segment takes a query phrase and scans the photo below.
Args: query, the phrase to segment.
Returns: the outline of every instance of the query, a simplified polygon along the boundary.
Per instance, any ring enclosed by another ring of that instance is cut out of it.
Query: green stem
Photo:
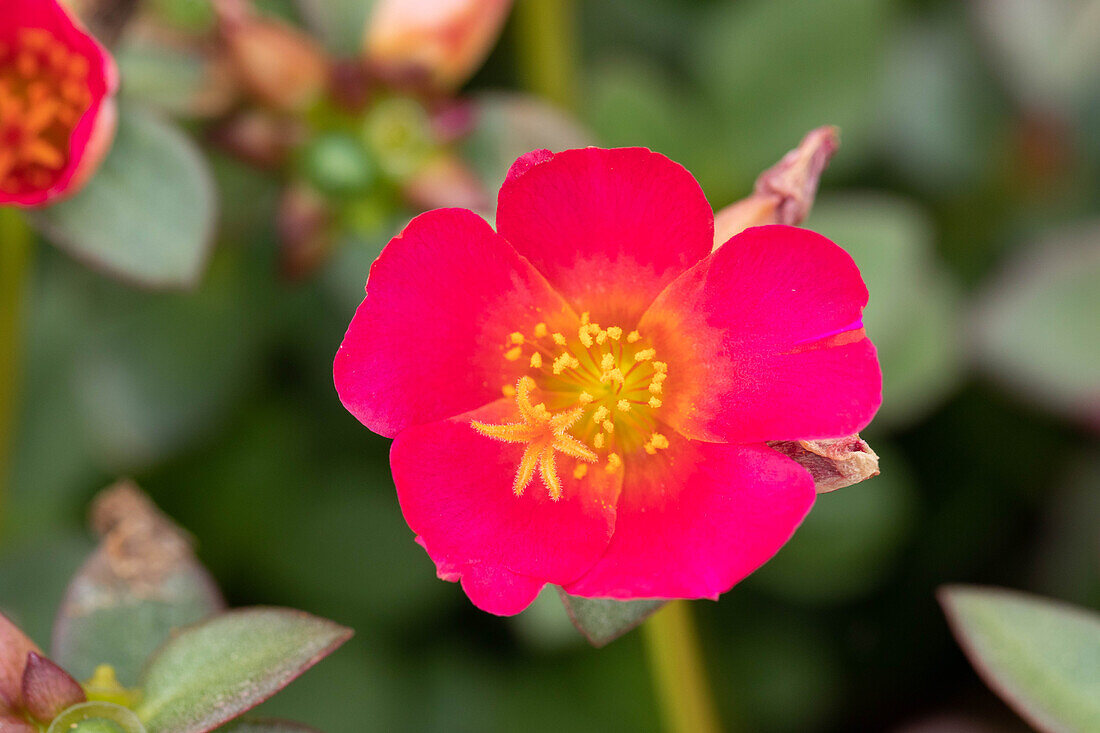
[[[34,238],[20,210],[8,207],[0,207],[0,529],[4,526],[8,482],[12,474],[11,458],[14,446],[14,437],[23,346],[23,307],[30,275]]]
[[[655,687],[665,728],[670,733],[718,733],[720,729],[718,718],[708,687],[705,670],[688,601],[671,601],[642,626]]]
[[[522,82],[527,89],[566,109],[572,109],[575,101],[576,79],[576,37],[574,0],[521,0],[514,5],[513,19],[517,43],[517,65]]]

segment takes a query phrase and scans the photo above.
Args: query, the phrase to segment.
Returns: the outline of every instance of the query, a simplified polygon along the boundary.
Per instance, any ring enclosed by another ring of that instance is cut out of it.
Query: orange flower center
[[[502,387],[503,395],[515,398],[521,421],[495,425],[474,421],[470,425],[480,433],[499,440],[527,444],[515,477],[514,492],[520,496],[538,471],[553,500],[561,498],[562,489],[557,470],[557,453],[575,459],[574,478],[583,479],[592,464],[602,463],[602,469],[612,473],[622,470],[625,455],[641,450],[651,455],[668,446],[668,438],[655,430],[668,368],[638,331],[627,333],[617,325],[605,328],[591,321],[585,312],[576,334],[551,333],[545,323],[538,323],[530,335],[519,332],[509,334],[503,355],[507,361],[525,361],[529,370],[515,385],[507,384]],[[533,394],[537,389],[542,401],[536,402]]]
[[[71,133],[82,115],[89,109],[92,100],[87,84],[90,63],[84,56],[71,51],[48,31],[36,28],[20,30],[13,44],[0,42],[0,192],[18,194],[50,187],[68,162]]]

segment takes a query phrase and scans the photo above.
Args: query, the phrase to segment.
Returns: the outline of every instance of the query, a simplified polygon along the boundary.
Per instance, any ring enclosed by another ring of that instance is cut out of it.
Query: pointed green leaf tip
[[[350,629],[300,611],[274,608],[253,608],[229,612],[180,632],[165,644],[148,663],[141,685],[145,697],[135,710],[151,733],[204,733],[252,708],[271,696],[346,641],[353,633]]]
[[[1032,595],[1007,590],[969,586],[949,586],[940,590],[939,598],[956,638],[984,681],[1036,729],[1053,733],[1092,733],[1100,730],[1100,614]]]
[[[559,594],[569,616],[574,625],[593,646],[602,647],[641,624],[646,619],[664,605],[668,601],[660,599],[631,601],[618,601],[610,599],[586,598],[569,595],[559,588]]]

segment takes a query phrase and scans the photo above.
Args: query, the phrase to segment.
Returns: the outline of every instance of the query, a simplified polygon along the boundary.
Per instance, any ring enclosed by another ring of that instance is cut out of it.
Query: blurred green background
[[[932,594],[943,582],[968,581],[1027,589],[1096,608],[1100,605],[1100,45],[1100,25],[1079,22],[1096,3],[1065,0],[954,3],[947,0],[603,0],[571,3],[576,56],[568,111],[599,145],[645,145],[680,162],[696,175],[716,209],[748,193],[755,177],[817,125],[838,124],[843,137],[808,223],[851,251],[870,285],[867,330],[880,349],[886,384],[883,412],[863,436],[882,456],[880,478],[821,497],[803,528],[774,561],[720,600],[694,604],[716,701],[732,729],[759,731],[998,731],[1024,728],[977,678],[952,640]],[[456,585],[440,582],[401,518],[387,466],[388,441],[374,436],[342,409],[331,384],[331,360],[357,302],[370,260],[407,215],[396,211],[375,237],[346,242],[317,277],[293,284],[279,278],[273,224],[279,184],[222,154],[209,153],[220,191],[219,239],[209,270],[194,293],[161,294],[135,290],[95,274],[51,248],[39,248],[26,318],[27,353],[7,522],[0,537],[0,602],[43,645],[64,584],[90,545],[83,514],[92,494],[121,475],[130,476],[198,540],[200,553],[234,604],[297,606],[356,628],[356,638],[261,709],[331,731],[657,730],[656,708],[640,636],[635,632],[599,651],[588,648],[551,595],[512,620],[477,612]],[[532,31],[512,17],[487,63],[465,89],[488,110],[466,151],[491,180],[526,141],[564,135],[547,111],[529,137],[494,134],[493,92],[525,90],[525,52]],[[177,0],[178,9],[201,9],[201,0]],[[290,2],[266,6],[294,18]]]

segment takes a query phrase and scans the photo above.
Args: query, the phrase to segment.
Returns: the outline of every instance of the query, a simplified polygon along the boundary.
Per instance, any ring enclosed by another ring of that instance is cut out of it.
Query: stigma
[[[70,50],[46,29],[29,28],[20,30],[13,41],[0,43],[0,192],[16,195],[48,188],[56,183],[61,172],[69,162],[70,138],[77,123],[91,105],[92,97],[87,85],[90,70],[87,58]]]
[[[669,365],[657,358],[657,352],[637,330],[627,332],[619,326],[600,327],[584,312],[575,333],[552,332],[546,323],[537,323],[529,333],[513,331],[502,338],[502,359],[525,365],[527,372],[517,383],[502,385],[502,395],[515,399],[517,421],[502,424],[470,423],[474,430],[490,438],[526,445],[512,485],[516,495],[521,495],[538,474],[553,501],[561,498],[563,490],[557,467],[558,453],[573,461],[572,477],[579,481],[590,475],[589,464],[602,464],[599,468],[608,473],[621,472],[632,455],[653,455],[669,446],[668,438],[656,430]]]

